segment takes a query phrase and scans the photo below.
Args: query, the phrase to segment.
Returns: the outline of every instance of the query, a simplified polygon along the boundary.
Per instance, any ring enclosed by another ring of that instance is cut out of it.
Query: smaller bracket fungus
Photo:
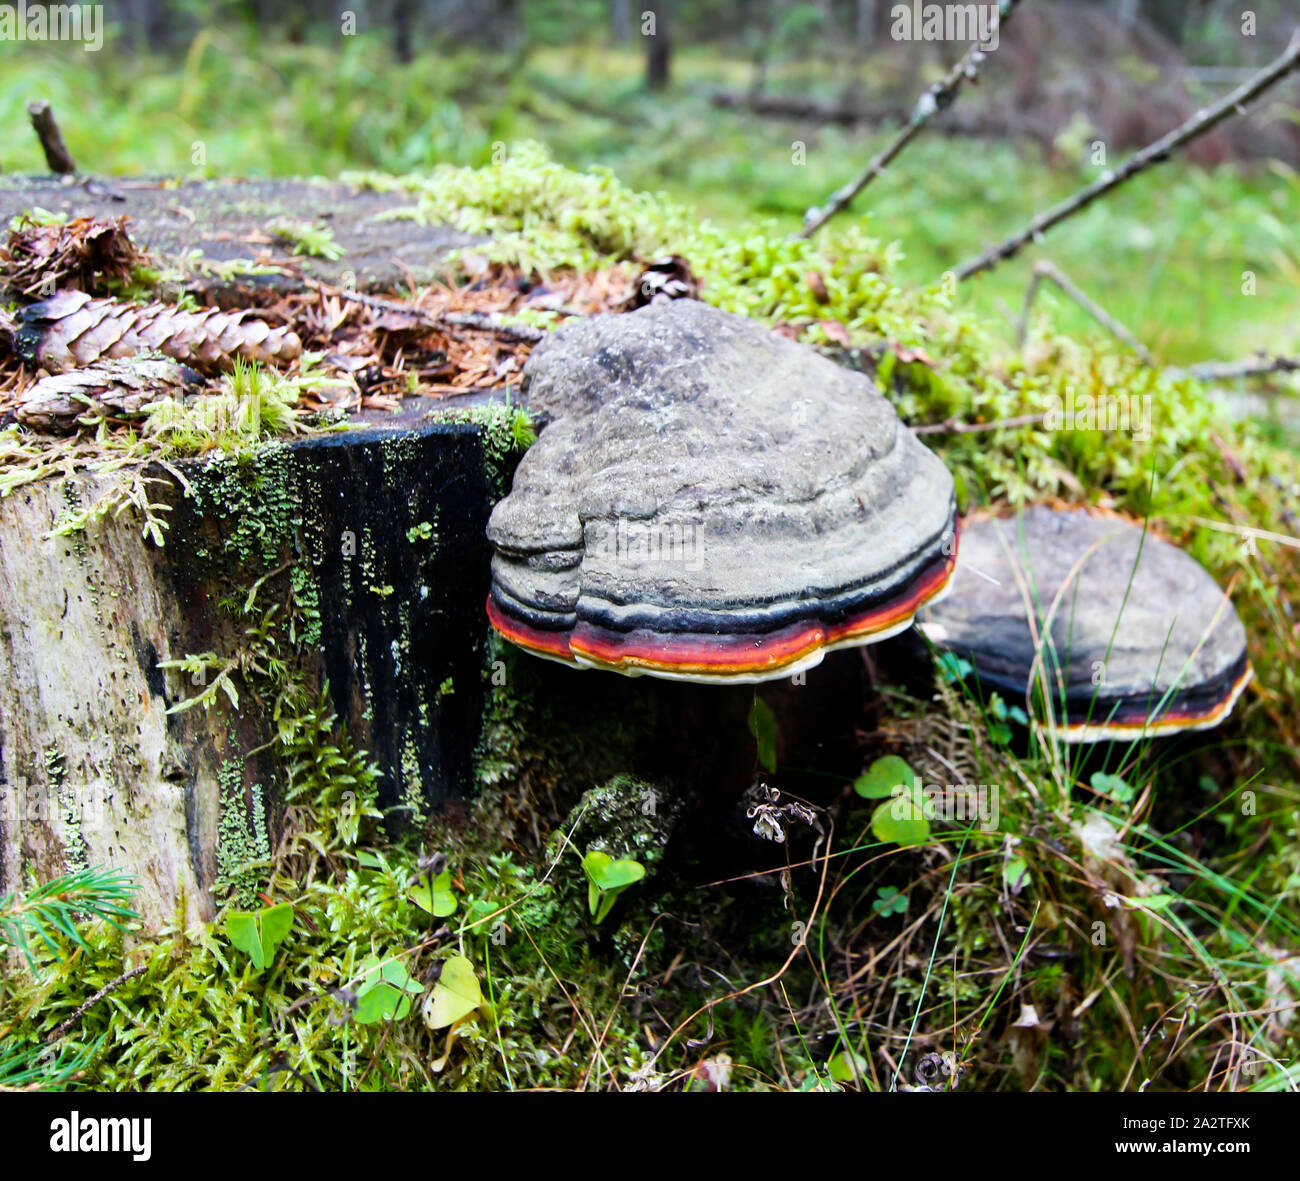
[[[1226,594],[1192,557],[1125,520],[1034,506],[1014,518],[973,520],[964,525],[962,552],[948,598],[918,619],[918,629],[936,646],[971,662],[983,688],[1022,701],[1044,674],[1057,727],[1067,741],[1133,740],[1148,735],[1211,728],[1225,720],[1251,676],[1245,631]]]
[[[568,324],[537,345],[524,370],[529,406],[549,422],[516,471],[512,491],[493,511],[487,533],[495,549],[488,614],[497,631],[528,651],[574,664],[693,681],[755,682],[785,676],[819,663],[828,649],[873,642],[910,626],[916,611],[945,590],[956,556],[956,517],[952,477],[869,381],[750,320],[689,299]]]

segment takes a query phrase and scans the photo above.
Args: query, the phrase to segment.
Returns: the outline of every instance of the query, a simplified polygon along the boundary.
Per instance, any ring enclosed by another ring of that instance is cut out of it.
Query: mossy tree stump
[[[392,822],[466,792],[482,708],[488,554],[483,532],[499,477],[492,473],[479,426],[444,422],[411,429],[359,429],[261,450],[251,455],[149,470],[147,492],[157,518],[168,522],[162,546],[144,533],[135,509],[89,521],[84,530],[49,537],[71,515],[119,493],[123,475],[87,475],[26,485],[0,505],[0,894],[81,865],[114,865],[138,877],[137,909],[151,928],[181,911],[186,921],[211,918],[227,888],[242,889],[272,846],[285,778],[287,716],[323,691],[354,746],[370,752],[380,771],[377,802]]]

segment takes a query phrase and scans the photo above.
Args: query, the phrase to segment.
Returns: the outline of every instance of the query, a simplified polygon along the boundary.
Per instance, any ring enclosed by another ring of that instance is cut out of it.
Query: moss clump
[[[266,225],[268,232],[292,245],[296,254],[336,261],[344,257],[345,251],[335,240],[331,229],[303,220],[279,217]]]
[[[287,457],[281,444],[270,444],[233,457],[225,457],[205,464],[190,481],[197,512],[222,524],[220,551],[223,559],[242,571],[276,568],[301,522],[301,502]]]
[[[536,439],[536,429],[528,412],[507,402],[479,405],[466,410],[450,410],[431,416],[437,421],[471,423],[479,428],[490,485],[494,494],[499,498],[505,495],[518,460]]]
[[[561,831],[583,852],[599,850],[616,859],[634,859],[646,866],[648,873],[662,859],[665,849],[683,809],[682,797],[662,787],[629,775],[617,775],[603,785],[586,790],[552,839],[552,851],[557,852]]]
[[[219,772],[220,806],[217,845],[218,876],[216,882],[216,891],[228,894],[232,903],[243,910],[256,906],[258,890],[270,863],[270,842],[267,817],[260,783],[255,783],[245,792],[242,759],[224,760]]]

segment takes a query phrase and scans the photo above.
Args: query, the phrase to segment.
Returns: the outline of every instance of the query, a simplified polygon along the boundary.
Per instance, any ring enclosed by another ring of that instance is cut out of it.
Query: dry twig
[[[1225,381],[1243,378],[1263,376],[1274,373],[1289,373],[1300,372],[1300,358],[1281,355],[1258,354],[1241,360],[1226,362],[1203,362],[1187,367],[1170,367],[1165,370],[1166,375],[1175,379],[1189,378],[1202,381]]]
[[[876,155],[856,178],[832,194],[824,206],[807,210],[799,238],[809,238],[837,213],[848,207],[854,198],[892,162],[932,118],[952,104],[963,82],[975,80],[986,55],[976,44],[968,50],[944,78],[924,93],[916,103],[909,121],[886,148]],[[999,22],[1004,25],[1011,17],[1021,0],[999,0]]]
[[[48,101],[41,100],[28,103],[27,108],[33,128],[40,140],[47,164],[52,173],[63,175],[75,174],[78,170],[65,143]]]
[[[1201,110],[1180,126],[1136,153],[1114,170],[1108,170],[1094,182],[1066,200],[1039,214],[1023,229],[960,266],[955,273],[957,279],[965,279],[1016,255],[1029,242],[1039,240],[1046,231],[1078,212],[1152,165],[1167,159],[1176,151],[1235,114],[1243,114],[1248,103],[1300,66],[1300,30],[1297,30],[1285,52],[1276,60],[1211,106]]]
[[[308,279],[307,285],[321,293],[361,304],[372,309],[409,317],[430,327],[457,327],[471,330],[491,332],[506,340],[532,344],[541,340],[546,334],[543,330],[526,325],[502,323],[494,317],[480,313],[431,313],[414,305],[337,287]]]
[[[1061,271],[1047,260],[1040,260],[1035,264],[1031,281],[1028,287],[1017,331],[1017,342],[1019,347],[1023,348],[1027,340],[1030,314],[1038,289],[1044,281],[1050,281],[1101,325],[1126,344],[1148,365],[1155,365],[1154,357],[1129,329],[1088,296]]]
[[[148,964],[144,964],[120,975],[97,991],[77,1008],[70,1017],[54,1029],[47,1039],[47,1043],[53,1043],[66,1034],[85,1012],[114,990],[130,980],[142,975],[148,970]]]
[[[1000,429],[1008,429],[1041,423],[1047,418],[1047,411],[984,423],[965,423],[950,419],[940,423],[919,425],[911,428],[915,434],[964,434],[985,432]]]

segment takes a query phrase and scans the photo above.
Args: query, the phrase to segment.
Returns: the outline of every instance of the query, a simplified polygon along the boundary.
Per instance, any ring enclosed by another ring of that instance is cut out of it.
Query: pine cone
[[[89,411],[100,410],[110,414],[125,416],[139,413],[146,405],[166,397],[175,397],[197,390],[203,380],[199,374],[166,357],[141,357],[129,359],[100,361],[86,368],[46,377],[36,381],[21,394],[14,413],[18,421],[31,429],[48,432],[70,432],[76,428],[78,418]]]
[[[261,320],[245,319],[246,312],[226,312],[210,307],[194,313],[169,304],[153,303],[141,306],[109,299],[93,299],[78,291],[61,291],[50,299],[19,310],[13,349],[24,362],[58,373],[85,367],[101,359],[121,359],[156,350],[205,374],[232,369],[237,357],[266,364],[285,364],[301,355],[301,341],[289,328],[273,328]]]

